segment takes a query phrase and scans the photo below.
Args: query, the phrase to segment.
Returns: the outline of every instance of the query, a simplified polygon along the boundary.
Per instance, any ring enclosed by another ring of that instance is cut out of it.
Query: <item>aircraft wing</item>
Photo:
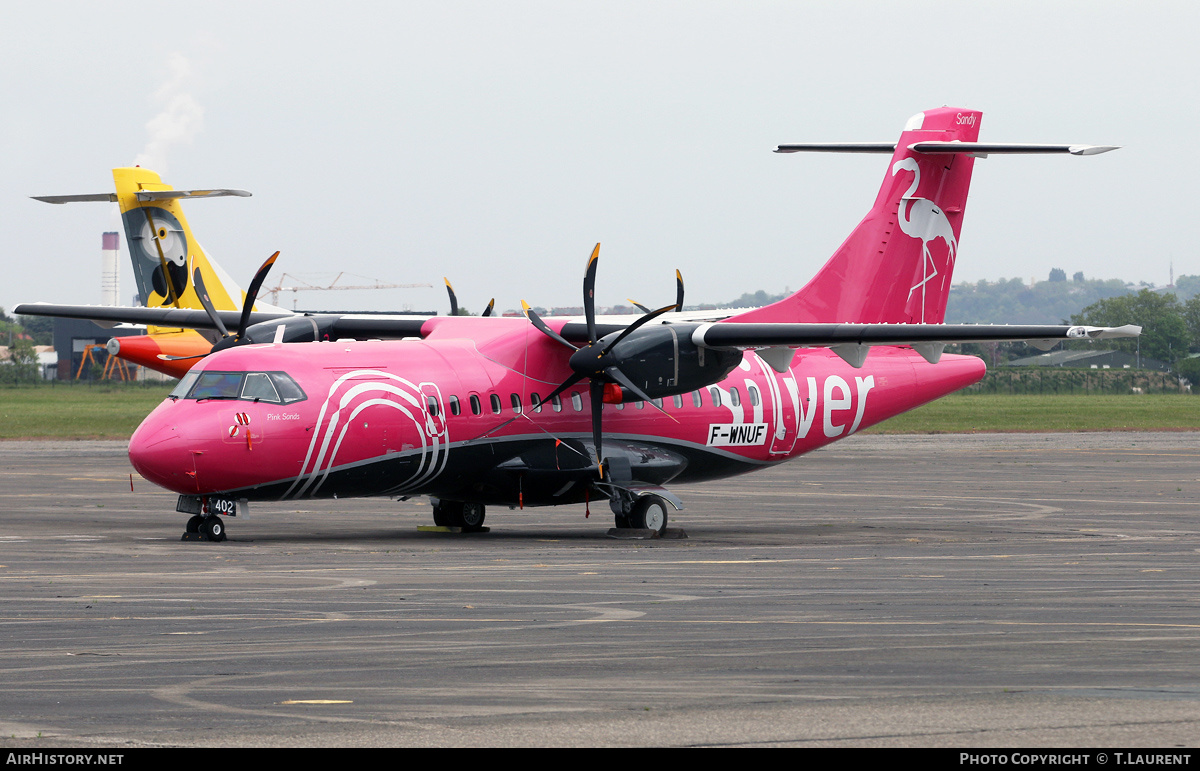
[[[759,348],[762,356],[774,367],[773,358],[790,360],[794,347],[828,347],[853,366],[861,367],[869,348],[874,345],[911,346],[932,364],[937,362],[946,344],[1012,341],[1023,341],[1045,350],[1061,340],[1113,339],[1140,336],[1141,326],[1102,327],[1054,325],[888,324],[742,323],[710,323],[698,325],[691,333],[691,341],[697,345],[710,348]]]
[[[14,314],[91,320],[101,326],[110,327],[123,323],[212,330],[218,328],[206,311],[198,309],[129,307],[117,306],[63,305],[44,303],[28,303],[19,305],[13,310]],[[266,322],[310,318],[323,322],[320,331],[328,333],[331,339],[352,338],[356,339],[419,337],[423,326],[431,317],[396,314],[341,314],[337,313],[303,314],[287,312],[252,312],[248,322],[250,326]],[[240,319],[241,311],[214,311],[229,330],[237,329]]]
[[[797,347],[828,347],[854,367],[861,367],[871,345],[910,346],[932,363],[938,362],[946,344],[1012,341],[1023,341],[1045,350],[1061,340],[1106,339],[1136,337],[1142,332],[1139,326],[1104,327],[1051,325],[879,324],[669,322],[700,347],[758,349],[761,356],[779,371],[785,371]],[[215,323],[204,310],[84,305],[80,306],[34,303],[17,305],[15,314],[87,319],[107,327],[125,323],[198,329],[216,329]],[[320,322],[321,331],[330,338],[387,339],[422,336],[422,329],[431,317],[394,314],[305,314],[252,312],[249,324],[307,318]],[[587,342],[587,324],[571,320],[561,327],[561,335],[568,340]],[[599,338],[623,330],[639,317],[630,316],[630,323],[596,323]],[[215,311],[227,328],[236,328],[241,314],[236,311]]]
[[[177,327],[197,329],[217,329],[216,325],[203,309],[129,307],[119,306],[64,305],[45,303],[27,303],[19,305],[13,310],[14,314],[91,320],[101,326],[110,327],[120,323],[140,324],[165,327]],[[227,328],[237,328],[241,315],[240,311],[215,311]],[[286,314],[257,312],[252,314],[249,323],[253,324],[278,318],[291,317],[290,313]]]

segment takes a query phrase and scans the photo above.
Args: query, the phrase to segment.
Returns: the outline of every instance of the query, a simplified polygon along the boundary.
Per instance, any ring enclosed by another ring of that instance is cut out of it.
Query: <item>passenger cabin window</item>
[[[712,401],[714,407],[721,407],[721,397],[719,389],[715,387],[709,388]]]
[[[461,405],[459,399],[456,395],[451,395],[449,398],[450,413],[454,416],[458,416],[461,411]]]
[[[573,409],[578,412],[582,411],[583,408],[581,395],[579,392],[571,393],[571,401]]]
[[[471,394],[469,398],[471,410],[473,415],[481,415],[481,402],[479,396],[476,394]]]
[[[491,407],[494,414],[500,414],[502,409],[502,403],[500,397],[496,394],[491,394],[490,399]]]
[[[694,406],[698,408],[702,406],[702,395],[700,390],[697,390],[692,393],[692,398]]]
[[[677,394],[673,396],[673,400],[674,406],[678,409],[683,409],[683,399],[682,395]]]
[[[748,386],[748,390],[751,406],[757,406],[760,404],[760,397],[758,389],[752,384]]]
[[[542,410],[542,404],[540,395],[535,392],[531,394],[531,405],[535,413],[540,413]]]
[[[741,402],[740,393],[736,386],[731,386],[730,391],[730,395],[732,406],[736,407],[740,406]]]
[[[551,401],[552,405],[553,412],[562,412],[562,404],[560,395],[554,395]]]
[[[439,413],[439,408],[435,397],[429,394],[426,398],[428,410],[429,414],[434,417],[437,417]]]
[[[511,401],[512,407],[514,414],[520,414],[522,410],[522,405],[520,397],[517,393],[511,393]]]

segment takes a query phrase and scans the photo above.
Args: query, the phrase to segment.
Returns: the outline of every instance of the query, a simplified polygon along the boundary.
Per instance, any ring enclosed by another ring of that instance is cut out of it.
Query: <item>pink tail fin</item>
[[[923,154],[909,148],[916,142],[977,141],[981,112],[951,108],[938,108],[911,117],[897,144],[877,198],[871,210],[813,279],[795,294],[776,303],[732,317],[732,322],[912,323],[939,323],[943,322],[974,160],[969,153]]]

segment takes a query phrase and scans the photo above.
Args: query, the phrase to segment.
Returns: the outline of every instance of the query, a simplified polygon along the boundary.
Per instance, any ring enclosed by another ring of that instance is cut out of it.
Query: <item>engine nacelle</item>
[[[703,348],[692,342],[692,332],[699,326],[695,324],[663,324],[643,327],[619,342],[600,360],[607,366],[614,366],[653,399],[687,393],[718,382],[727,376],[743,359],[741,350]],[[640,400],[636,394],[624,390],[622,401],[628,402]],[[572,357],[572,367],[576,366],[576,355],[583,361],[585,348]],[[601,350],[606,344],[606,337],[595,343]]]
[[[279,326],[284,328],[280,342],[288,343],[297,342],[312,342],[336,338],[334,328],[339,317],[327,315],[315,316],[300,315],[268,321],[249,326],[246,331],[244,343],[270,343],[275,341]]]

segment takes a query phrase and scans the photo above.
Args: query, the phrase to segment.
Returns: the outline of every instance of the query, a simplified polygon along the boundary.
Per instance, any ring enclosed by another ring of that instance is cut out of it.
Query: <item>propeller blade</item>
[[[155,357],[161,360],[168,361],[175,361],[195,359],[203,358],[210,354],[207,353],[203,354],[197,354],[185,356],[177,356],[164,354],[160,353]]]
[[[676,272],[677,282],[677,298],[675,307],[677,312],[683,312],[684,290],[684,285],[681,273],[677,268]]]
[[[251,312],[259,291],[270,269],[281,252],[277,251],[268,258],[259,269],[252,280],[245,299],[238,327],[237,338],[241,339],[245,334]]]
[[[523,299],[522,301],[523,311],[528,319],[533,323],[535,327],[548,336],[573,350],[578,350],[577,348],[558,333],[549,328],[545,323],[532,309]]]
[[[638,318],[634,323],[622,330],[618,336],[604,348],[600,355],[602,356],[612,350],[614,346],[641,326],[664,314],[675,310],[676,305],[672,304],[661,308],[646,314]]]
[[[632,392],[644,401],[652,406],[678,423],[677,419],[657,404],[652,398],[636,385],[622,372],[615,366],[606,368],[605,373],[614,381],[624,388]]]
[[[487,317],[492,315],[494,308],[495,300],[492,298],[483,312],[481,317]]]
[[[229,333],[223,322],[217,313],[208,293],[202,277],[200,268],[196,267],[193,274],[193,284],[197,295],[204,309],[209,317],[214,323],[222,337],[228,337]]]
[[[589,391],[591,406],[592,427],[593,439],[596,451],[596,458],[598,466],[603,474],[602,429],[602,415],[604,383],[596,379],[591,379],[589,387]]]
[[[597,243],[590,256],[584,278],[583,293],[585,315],[589,337],[589,341],[593,343],[597,340],[595,324],[595,309],[594,292],[599,249],[601,243]]]
[[[539,402],[540,405],[545,405],[551,403],[553,399],[561,394],[584,378],[586,376],[576,373],[574,373],[556,389]]]
[[[444,281],[448,292],[450,303],[450,316],[458,316],[458,304],[456,294],[451,284],[448,279],[444,277]]]
[[[649,308],[641,304],[630,298],[627,298],[627,302],[628,302],[638,309],[644,313],[648,313],[651,312]]]

